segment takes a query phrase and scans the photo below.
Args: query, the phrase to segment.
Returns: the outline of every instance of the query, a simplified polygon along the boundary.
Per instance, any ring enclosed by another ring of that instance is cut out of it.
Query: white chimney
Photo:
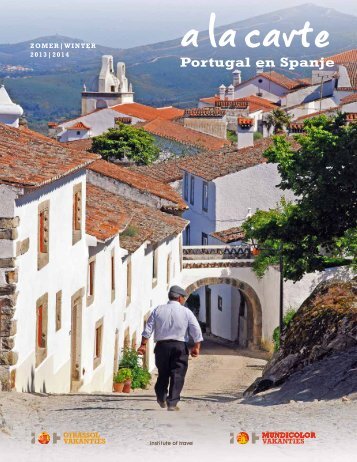
[[[238,136],[237,146],[238,150],[244,148],[254,146],[254,119],[246,117],[238,117],[237,122],[237,138]]]
[[[264,69],[260,67],[258,69],[257,67],[256,74],[258,75],[263,73],[264,71]]]
[[[225,100],[226,88],[226,86],[222,84],[219,88],[219,94],[220,100]]]
[[[233,99],[234,101],[234,87],[233,85],[229,85],[227,91],[228,100],[232,101]]]
[[[232,72],[233,78],[233,85],[236,86],[241,84],[241,72],[240,70],[236,70]]]

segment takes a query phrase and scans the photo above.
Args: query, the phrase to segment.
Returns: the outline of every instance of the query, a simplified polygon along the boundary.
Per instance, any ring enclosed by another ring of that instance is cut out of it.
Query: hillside
[[[84,81],[88,89],[96,90],[96,80],[100,66],[100,58],[102,54],[112,54],[116,60],[126,61],[128,75],[134,86],[136,100],[153,105],[165,105],[174,104],[184,106],[195,105],[200,97],[208,96],[214,93],[222,82],[231,83],[231,72],[220,68],[180,68],[180,56],[187,56],[193,58],[217,58],[234,59],[250,56],[253,63],[257,59],[278,59],[282,56],[317,58],[322,54],[326,56],[354,47],[357,39],[357,17],[344,14],[330,9],[307,4],[303,6],[289,8],[258,16],[217,28],[215,32],[218,36],[228,28],[237,30],[236,48],[226,47],[213,49],[210,44],[207,31],[200,33],[199,47],[182,48],[180,44],[182,38],[129,49],[110,48],[97,45],[96,49],[84,50],[74,50],[68,58],[57,58],[50,60],[30,57],[30,42],[72,42],[81,40],[61,36],[43,37],[21,43],[0,45],[0,76],[5,82],[13,98],[24,107],[31,126],[37,128],[43,127],[48,120],[71,117],[79,112],[81,89]],[[251,49],[244,45],[243,38],[248,31],[257,28],[264,34],[273,28],[286,32],[302,27],[305,22],[309,20],[315,31],[328,30],[330,34],[330,45],[322,50],[313,46],[302,50],[301,46],[294,45],[290,48],[265,48]],[[9,73],[5,65],[23,66],[32,70]],[[255,71],[254,67],[242,70],[243,79],[249,78]],[[297,75],[288,71],[288,76],[293,77]],[[307,76],[310,71],[305,71],[300,73]]]

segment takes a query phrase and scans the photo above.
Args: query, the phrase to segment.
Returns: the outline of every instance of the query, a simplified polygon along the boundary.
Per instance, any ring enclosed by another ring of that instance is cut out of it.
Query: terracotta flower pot
[[[260,253],[260,249],[254,248],[252,250],[252,255],[254,256],[258,256]]]
[[[113,386],[114,392],[118,392],[119,393],[123,392],[124,382],[117,383],[115,382],[114,381]]]
[[[131,389],[131,380],[127,380],[124,382],[123,393],[130,393]]]

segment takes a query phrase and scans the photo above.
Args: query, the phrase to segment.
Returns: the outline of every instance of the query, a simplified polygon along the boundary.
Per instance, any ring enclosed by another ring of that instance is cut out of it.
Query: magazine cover
[[[185,461],[263,461],[351,462],[357,455],[357,0],[219,0],[60,0],[2,0],[1,5],[0,50],[0,462]]]

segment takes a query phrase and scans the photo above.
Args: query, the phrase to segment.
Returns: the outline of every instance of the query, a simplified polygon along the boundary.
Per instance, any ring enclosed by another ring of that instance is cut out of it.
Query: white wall
[[[312,85],[305,87],[299,89],[295,91],[287,93],[285,97],[281,100],[282,106],[292,106],[298,104],[306,103],[311,101],[320,99],[320,97],[324,98],[332,96],[334,89],[335,83],[335,79],[328,81],[323,83],[322,90],[320,84],[316,85]]]
[[[276,205],[284,195],[288,200],[293,200],[294,196],[290,191],[283,191],[276,187],[281,181],[276,164],[263,163],[250,168],[215,179],[214,182],[216,186],[216,230],[219,231],[232,227],[241,225],[246,218],[249,207],[253,213],[258,209],[267,210],[276,206]]]
[[[132,268],[132,295],[130,304],[126,305],[126,271],[128,259],[125,259],[121,282],[124,309],[123,313],[123,323],[120,328],[120,343],[122,348],[126,328],[129,327],[130,339],[136,331],[137,342],[140,344],[144,321],[144,316],[160,304],[168,303],[168,290],[171,285],[180,284],[181,280],[180,253],[180,235],[176,235],[163,241],[158,245],[157,284],[153,286],[152,274],[153,258],[152,248],[149,243],[145,243],[130,256]],[[152,337],[149,342],[150,353],[149,360],[149,369],[155,368],[153,350],[154,345]],[[171,253],[171,279],[167,285],[167,257]]]
[[[112,109],[108,108],[97,111],[91,113],[63,123],[58,125],[63,129],[59,136],[59,141],[64,142],[68,141],[72,141],[72,139],[68,139],[68,133],[65,128],[73,125],[78,122],[82,122],[86,125],[90,127],[90,136],[92,137],[100,135],[105,132],[110,128],[115,127],[115,118],[120,117],[127,117],[127,115],[119,113]],[[136,124],[138,122],[143,120],[132,116],[132,124]]]
[[[191,176],[193,175],[188,174],[188,200],[186,201],[190,209],[183,213],[183,217],[190,221],[190,232],[191,240],[190,245],[201,245],[202,239],[202,232],[209,234],[215,231],[215,220],[216,206],[215,208],[216,195],[215,184],[212,182],[208,182],[208,207],[207,212],[202,209],[202,193],[204,180],[202,178],[195,176],[194,185],[194,204],[190,204],[191,184]],[[183,194],[184,185],[182,185],[182,198]]]
[[[258,74],[254,79],[244,82],[235,88],[234,98],[240,98],[253,95],[257,95],[258,92],[262,94],[260,96],[273,102],[278,102],[281,98],[281,97],[287,93],[287,89],[273,82]],[[262,80],[262,83],[257,81]]]
[[[16,258],[19,276],[18,285],[18,295],[15,316],[17,323],[17,331],[14,350],[18,353],[18,361],[16,365],[16,390],[21,391],[26,390],[31,381],[31,375],[35,369],[36,302],[43,294],[48,293],[48,318],[47,357],[35,371],[34,385],[37,392],[45,387],[47,391],[69,392],[70,382],[70,362],[71,296],[82,287],[86,286],[87,251],[84,232],[80,241],[72,246],[72,213],[73,185],[82,183],[82,200],[85,205],[85,172],[83,170],[41,188],[16,200],[15,215],[20,216],[19,240],[30,238],[29,250],[23,255]],[[49,236],[49,263],[38,271],[37,267],[38,205],[45,200],[50,200]],[[55,313],[56,293],[62,289],[62,328],[55,333]],[[85,223],[85,207],[82,207],[82,223]],[[86,354],[86,342],[83,341],[83,353]],[[87,314],[84,304],[83,312]]]

